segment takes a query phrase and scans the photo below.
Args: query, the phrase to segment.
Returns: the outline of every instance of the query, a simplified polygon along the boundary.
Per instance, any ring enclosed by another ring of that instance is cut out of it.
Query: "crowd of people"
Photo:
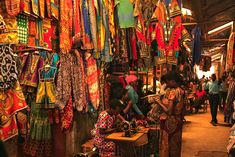
[[[218,122],[217,113],[218,108],[224,112],[225,116],[224,120],[230,124],[233,124],[233,103],[235,99],[235,71],[228,73],[224,73],[221,79],[218,79],[214,73],[209,79],[204,77],[199,80],[188,83],[185,82],[183,77],[178,72],[170,72],[163,76],[162,76],[160,84],[158,87],[157,93],[154,99],[154,103],[160,108],[160,116],[157,117],[160,124],[160,130],[159,153],[160,157],[170,157],[168,156],[180,157],[181,153],[182,131],[185,112],[185,103],[187,100],[194,109],[195,107],[195,112],[199,111],[203,103],[209,102],[211,115],[211,125],[216,126]],[[126,121],[131,121],[132,118],[149,121],[148,119],[141,109],[140,99],[137,90],[138,77],[134,75],[130,75],[125,78],[127,84],[124,88],[122,85],[116,85],[112,90],[110,99],[111,99],[109,108],[99,114],[98,120],[96,125],[95,144],[98,148],[100,156],[115,156],[115,144],[112,142],[105,139],[106,135],[116,131],[115,123],[118,118],[121,122]],[[149,114],[154,114],[152,110]],[[190,98],[188,95],[194,95]],[[159,111],[154,110],[154,112],[159,112]]]

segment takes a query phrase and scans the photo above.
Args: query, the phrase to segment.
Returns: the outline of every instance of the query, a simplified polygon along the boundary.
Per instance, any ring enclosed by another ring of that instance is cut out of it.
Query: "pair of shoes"
[[[212,121],[210,122],[213,126],[217,126],[216,122]]]

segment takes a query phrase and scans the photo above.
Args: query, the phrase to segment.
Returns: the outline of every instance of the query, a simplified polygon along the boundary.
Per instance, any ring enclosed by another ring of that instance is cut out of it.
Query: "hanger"
[[[45,67],[46,68],[50,68],[51,67],[50,64],[46,64]]]

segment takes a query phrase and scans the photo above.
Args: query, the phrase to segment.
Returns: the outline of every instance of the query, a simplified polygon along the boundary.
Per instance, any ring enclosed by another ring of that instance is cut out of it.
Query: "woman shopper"
[[[162,100],[158,99],[159,100],[156,100],[158,105],[160,105],[163,111],[163,113],[160,117],[160,133],[159,156],[162,157],[180,157],[181,155],[182,132],[183,120],[183,110],[184,106],[183,103],[183,99],[184,91],[180,88],[180,84],[182,81],[181,77],[178,73],[174,72],[169,72],[166,76],[167,87],[166,92]]]

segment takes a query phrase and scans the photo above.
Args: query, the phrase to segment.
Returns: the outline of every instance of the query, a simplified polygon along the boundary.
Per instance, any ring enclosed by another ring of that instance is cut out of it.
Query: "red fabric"
[[[205,95],[205,91],[203,89],[201,92],[199,91],[196,92],[196,96],[199,98],[201,98]]]
[[[73,109],[72,96],[70,96],[68,104],[66,105],[64,109],[64,114],[63,112],[62,117],[61,122],[62,120],[61,129],[64,131],[69,130],[71,128],[73,120]]]
[[[119,80],[122,84],[124,89],[127,85],[127,84],[125,80],[125,77],[124,76],[120,76],[119,79]]]
[[[131,37],[131,46],[132,52],[133,60],[137,60],[138,59],[137,48],[137,44],[136,37],[133,31],[132,29],[132,31],[131,34],[132,32]]]
[[[51,41],[52,35],[53,29],[52,31],[51,21],[49,20],[43,20],[43,42],[44,40],[43,47],[45,47],[51,49],[52,49],[52,45]]]

